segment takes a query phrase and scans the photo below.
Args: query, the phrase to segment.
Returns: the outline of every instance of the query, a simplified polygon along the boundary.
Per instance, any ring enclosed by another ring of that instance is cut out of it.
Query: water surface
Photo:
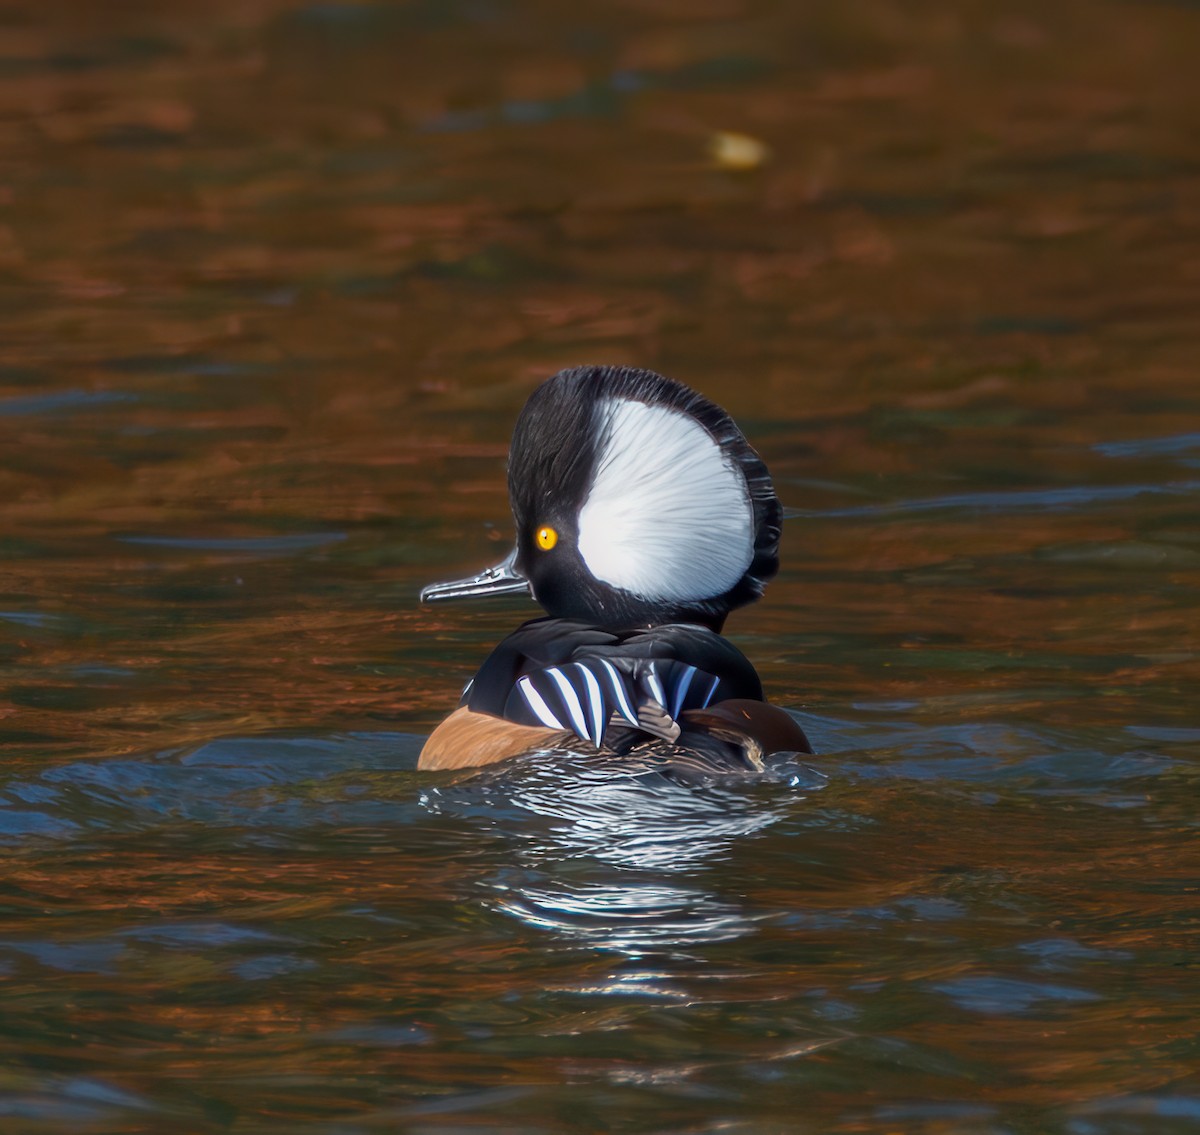
[[[1200,15],[1192,4],[615,3],[245,3],[32,6],[19,0],[0,15],[0,1129],[16,1132],[893,1132],[1106,1135],[1198,1128],[1200,532]],[[728,406],[769,463],[788,511],[781,576],[728,629],[820,754],[755,781],[692,786],[571,759],[528,760],[476,777],[414,772],[418,748],[492,643],[532,610],[519,602],[421,609],[418,588],[501,558],[510,534],[502,471],[510,425],[533,385],[561,366],[597,361],[648,365],[690,383]],[[716,131],[744,132],[770,149],[758,169],[720,168],[710,149]]]

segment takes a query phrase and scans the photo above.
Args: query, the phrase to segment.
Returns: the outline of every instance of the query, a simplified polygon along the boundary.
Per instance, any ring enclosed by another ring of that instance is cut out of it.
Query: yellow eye
[[[547,526],[543,526],[537,531],[535,539],[540,548],[547,551],[553,549],[558,541],[558,533],[554,528]]]

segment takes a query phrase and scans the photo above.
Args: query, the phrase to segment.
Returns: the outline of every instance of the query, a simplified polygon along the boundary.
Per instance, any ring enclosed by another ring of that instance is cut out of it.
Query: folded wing
[[[704,708],[734,694],[722,679],[679,660],[656,658],[593,658],[551,666],[521,675],[513,686],[504,707],[503,718],[518,723],[568,731],[600,748],[611,722],[624,723],[672,742],[679,734],[678,717],[686,710]]]

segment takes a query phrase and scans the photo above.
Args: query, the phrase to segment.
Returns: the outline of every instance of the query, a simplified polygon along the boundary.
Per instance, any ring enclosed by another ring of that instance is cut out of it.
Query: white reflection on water
[[[825,776],[793,759],[783,759],[758,776],[711,776],[696,783],[678,783],[650,765],[556,752],[540,753],[426,792],[422,802],[433,811],[479,817],[482,805],[490,804],[492,825],[515,843],[515,863],[500,876],[484,880],[498,909],[526,923],[589,946],[633,957],[737,938],[753,931],[763,915],[748,913],[741,904],[704,886],[705,869],[726,858],[733,844],[752,837],[783,818],[806,794],[825,785]],[[617,986],[629,993],[628,981]]]
[[[616,951],[631,957],[705,943],[727,941],[744,936],[753,929],[760,916],[749,916],[740,906],[727,902],[700,888],[631,881],[625,885],[553,886],[528,885],[510,889],[506,883],[494,884],[501,895],[496,907],[532,925],[557,932],[597,948]]]

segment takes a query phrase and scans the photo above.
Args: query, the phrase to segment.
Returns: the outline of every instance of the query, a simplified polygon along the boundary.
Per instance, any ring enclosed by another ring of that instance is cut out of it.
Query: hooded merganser
[[[560,748],[622,754],[653,753],[682,768],[692,759],[720,768],[757,769],[771,752],[812,752],[802,730],[784,711],[765,702],[759,677],[745,656],[720,634],[728,611],[756,600],[777,569],[782,512],[765,465],[724,410],[685,386],[645,369],[590,366],[560,371],[533,392],[515,424],[507,481],[518,538],[505,561],[471,578],[425,587],[421,601],[529,592],[549,615],[523,624],[497,646],[467,686],[458,707],[429,737],[418,760],[420,769],[450,769],[490,764],[522,753]]]

